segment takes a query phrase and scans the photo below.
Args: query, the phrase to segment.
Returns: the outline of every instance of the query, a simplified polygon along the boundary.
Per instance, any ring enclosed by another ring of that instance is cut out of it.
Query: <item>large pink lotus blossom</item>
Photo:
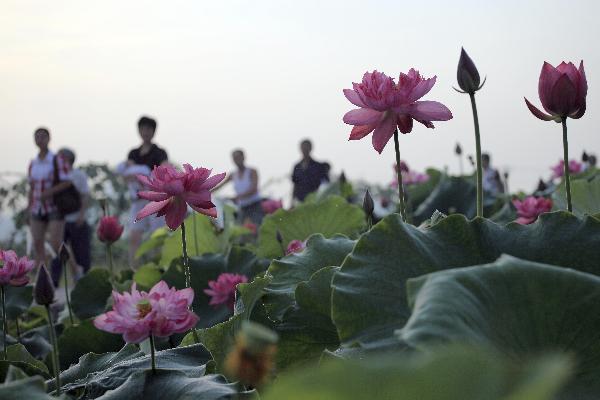
[[[287,247],[286,251],[286,255],[292,254],[293,253],[297,253],[303,251],[306,247],[306,243],[302,241],[296,239],[291,241],[290,241]]]
[[[540,100],[544,109],[548,114],[543,112],[533,105],[525,98],[526,105],[533,114],[537,118],[547,121],[554,120],[558,122],[567,117],[578,119],[584,115],[586,108],[586,98],[588,86],[582,60],[578,70],[572,62],[567,63],[563,62],[555,68],[551,64],[544,62],[540,75],[538,87],[538,92]]]
[[[361,83],[353,83],[353,89],[344,89],[344,94],[348,100],[360,108],[347,112],[343,118],[344,122],[354,126],[348,140],[359,140],[373,132],[372,142],[375,150],[381,153],[397,128],[403,133],[411,132],[413,125],[413,119],[430,128],[434,128],[432,121],[445,121],[451,119],[452,115],[449,109],[441,103],[433,101],[417,101],[429,92],[435,83],[436,77],[425,79],[412,67],[407,74],[400,73],[397,85],[394,79],[378,71],[366,72]]]
[[[208,305],[218,306],[225,304],[230,310],[234,309],[236,286],[240,283],[245,283],[249,280],[245,275],[229,273],[223,273],[218,276],[217,280],[212,280],[208,282],[209,288],[204,290],[204,293],[212,297]]]
[[[137,192],[139,197],[151,201],[136,215],[136,221],[155,213],[157,217],[165,216],[165,221],[168,227],[173,230],[177,229],[185,219],[188,204],[194,211],[216,218],[217,214],[216,208],[211,199],[211,190],[225,178],[225,172],[211,177],[211,170],[204,168],[194,168],[188,164],[184,164],[184,171],[179,171],[170,165],[163,165],[155,167],[150,176],[138,175],[138,180],[149,190]]]
[[[26,256],[19,258],[13,250],[4,251],[0,250],[0,285],[22,286],[26,285],[29,281],[28,273],[34,268],[34,261],[29,260]]]
[[[116,242],[121,236],[124,230],[124,226],[120,224],[118,218],[114,216],[105,216],[100,219],[97,230],[97,237],[101,242],[110,244]]]
[[[557,164],[551,167],[552,171],[553,171],[552,178],[559,178],[564,176],[564,160],[560,160]],[[583,171],[583,165],[576,160],[569,160],[569,174],[577,174]]]
[[[516,222],[520,224],[530,224],[534,222],[540,214],[551,211],[552,207],[552,200],[541,197],[528,196],[522,201],[517,199],[513,200],[513,204],[516,208],[518,217]]]
[[[279,209],[283,208],[283,204],[282,200],[266,199],[261,202],[262,209],[265,214],[271,214],[278,210]]]
[[[196,325],[198,318],[189,308],[193,301],[194,295],[193,289],[189,288],[178,290],[169,287],[164,281],[160,281],[147,293],[143,291],[137,291],[135,282],[131,288],[131,292],[125,292],[121,294],[113,290],[113,310],[94,318],[94,324],[97,328],[111,333],[122,334],[125,342],[130,343],[139,343],[151,335],[159,337],[166,337],[176,333],[184,333]]]

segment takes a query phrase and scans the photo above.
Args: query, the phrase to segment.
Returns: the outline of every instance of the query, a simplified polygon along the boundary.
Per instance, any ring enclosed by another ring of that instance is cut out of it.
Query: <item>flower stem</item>
[[[564,163],[564,171],[566,191],[567,203],[567,208],[569,212],[572,212],[572,201],[571,197],[570,176],[569,166],[568,145],[566,117],[563,117],[561,123],[562,121],[563,141]]]
[[[186,288],[191,288],[191,272],[189,266],[189,262],[187,250],[186,231],[184,222],[182,222],[180,227],[181,231],[182,239],[182,245],[183,261],[185,277],[185,282]],[[195,343],[199,342],[198,334],[197,333],[195,327],[192,327],[191,330]],[[193,306],[194,305],[190,304],[190,311],[194,312],[193,311]]]
[[[113,263],[112,248],[110,243],[107,243],[106,247],[107,261],[109,268],[110,283],[114,285],[114,270]]]
[[[394,139],[395,149],[397,177],[398,183],[398,191],[400,210],[401,217],[403,222],[407,222],[406,214],[404,198],[404,192],[402,176],[400,164],[401,163],[399,145],[398,131],[397,128],[394,132]]]
[[[75,325],[74,324],[73,314],[72,311],[69,295],[68,280],[67,263],[61,261],[64,274],[64,286],[66,301],[71,326]]]
[[[17,339],[18,343],[21,343],[21,334],[19,321],[19,317],[16,317],[15,321],[15,325],[17,334]]]
[[[49,325],[49,330],[50,338],[53,347],[52,358],[53,367],[55,375],[56,391],[56,395],[59,396],[61,392],[59,359],[58,346],[54,324],[51,313],[50,306],[46,304],[46,309]]]
[[[152,373],[155,374],[156,374],[156,366],[155,353],[155,349],[154,336],[151,334],[150,333],[149,340],[150,338],[151,357],[151,363]]]
[[[5,297],[5,292],[4,285],[0,285],[0,294],[2,306],[2,310],[3,326],[2,325],[3,333],[3,360],[8,360],[7,349],[7,344],[6,337],[8,328]]]
[[[477,109],[475,99],[475,93],[469,93],[472,109],[474,124],[475,135],[476,153],[477,177],[477,217],[483,217],[483,171],[481,162],[481,153],[480,132]]]

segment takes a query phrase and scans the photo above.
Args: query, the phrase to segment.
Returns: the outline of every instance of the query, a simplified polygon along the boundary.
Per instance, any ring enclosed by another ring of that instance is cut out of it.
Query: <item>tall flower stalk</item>
[[[568,151],[567,118],[579,119],[585,114],[588,85],[582,60],[578,69],[572,62],[567,63],[563,62],[555,68],[547,62],[544,63],[539,77],[538,90],[541,103],[546,113],[542,112],[525,98],[526,105],[535,117],[542,120],[560,122],[562,126],[563,142],[564,176],[568,211],[572,212],[572,207]]]
[[[353,125],[349,140],[359,140],[373,132],[372,140],[373,148],[380,154],[393,135],[395,147],[397,164],[400,165],[398,130],[404,134],[411,132],[415,120],[428,128],[434,128],[432,121],[446,121],[452,118],[452,114],[448,108],[439,102],[418,100],[429,92],[435,83],[436,77],[425,79],[416,70],[411,68],[407,74],[401,73],[397,83],[390,77],[378,71],[366,72],[361,83],[353,83],[353,89],[344,89],[344,95],[351,103],[360,108],[349,111],[344,115],[343,120],[346,124]],[[402,181],[402,177],[398,171],[400,213],[402,220],[406,222],[406,212]]]
[[[56,395],[60,396],[61,391],[59,353],[58,345],[54,323],[50,307],[54,300],[55,290],[51,278],[46,268],[43,264],[39,269],[34,290],[34,297],[37,303],[45,307],[49,326],[49,333],[52,346],[53,347],[52,356],[53,371],[55,375],[56,391]]]
[[[480,130],[475,96],[475,92],[479,90],[483,87],[485,80],[481,83],[479,73],[474,63],[463,48],[460,57],[457,70],[457,82],[461,90],[455,88],[458,92],[468,94],[470,98],[474,124],[476,152],[476,183],[477,187],[476,194],[476,215],[483,218],[483,172],[481,156],[481,147]]]
[[[105,243],[106,249],[106,256],[111,282],[113,285],[115,277],[113,260],[112,247],[113,243],[119,240],[124,230],[124,226],[120,224],[117,217],[105,215],[100,219],[97,231],[97,237],[101,242]]]
[[[7,349],[7,342],[6,338],[8,327],[7,319],[6,304],[5,290],[4,285],[0,285],[0,294],[2,306],[2,317],[3,323],[2,327],[3,331],[3,360],[8,360]]]
[[[64,287],[66,303],[68,311],[70,324],[74,325],[73,311],[71,306],[69,289],[68,280],[68,271],[67,264],[70,257],[69,253],[64,243],[60,246],[59,254],[59,258],[63,271],[64,283]]]

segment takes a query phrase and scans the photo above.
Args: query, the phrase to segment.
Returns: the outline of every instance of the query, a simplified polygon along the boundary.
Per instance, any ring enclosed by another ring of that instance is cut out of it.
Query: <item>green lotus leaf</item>
[[[600,213],[600,174],[597,173],[585,179],[574,179],[571,183],[571,188],[573,211],[576,216],[592,215]],[[552,196],[555,209],[567,209],[565,185],[561,184]]]
[[[494,261],[503,253],[529,260],[555,265],[563,265],[586,272],[600,274],[600,221],[591,217],[580,219],[566,212],[556,212],[541,215],[535,223],[525,226],[514,223],[501,225],[479,218],[470,221],[460,215],[450,215],[429,228],[422,229],[402,223],[398,215],[388,216],[360,238],[353,250],[344,261],[339,272],[334,275],[332,286],[332,317],[340,338],[345,345],[360,344],[367,346],[380,340],[387,341],[395,329],[402,328],[410,315],[410,310],[406,301],[405,285],[408,279],[429,273],[447,269],[489,263]]]
[[[15,400],[56,400],[56,398],[46,393],[44,381],[41,377],[37,376],[10,382],[0,385],[0,399]]]
[[[397,332],[400,339],[414,349],[436,349],[441,344],[453,343],[472,344],[490,347],[514,359],[523,359],[546,351],[561,352],[574,355],[576,367],[574,376],[559,398],[586,399],[598,398],[600,394],[600,332],[600,277],[566,268],[531,262],[504,255],[494,264],[443,271],[408,280],[408,298],[413,312],[405,327]]]
[[[112,286],[109,280],[110,274],[108,270],[101,268],[93,268],[84,276],[79,280],[73,289],[71,295],[71,305],[74,313],[81,321],[98,315],[104,312],[106,308],[107,302],[112,292]]]
[[[32,303],[33,297],[33,286],[30,285],[18,287],[8,285],[4,287],[6,302],[5,306],[7,315],[9,320],[14,320],[28,310]]]
[[[365,228],[366,224],[364,213],[360,207],[350,204],[340,196],[331,196],[319,202],[302,204],[291,210],[280,209],[265,218],[259,230],[259,238],[258,253],[261,257],[272,258],[281,257],[289,242],[293,240],[305,240],[314,233],[319,233],[326,237],[331,237],[338,234],[354,237]],[[278,243],[276,236],[278,230],[283,238],[283,244]]]

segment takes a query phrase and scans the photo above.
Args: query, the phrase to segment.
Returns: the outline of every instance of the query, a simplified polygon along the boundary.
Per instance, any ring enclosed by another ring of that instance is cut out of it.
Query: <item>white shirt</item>
[[[77,190],[80,194],[82,198],[89,195],[90,191],[88,183],[88,177],[85,172],[79,169],[73,169],[70,173],[70,179],[72,183]],[[65,222],[76,222],[79,215],[79,211],[74,212],[65,216]]]

